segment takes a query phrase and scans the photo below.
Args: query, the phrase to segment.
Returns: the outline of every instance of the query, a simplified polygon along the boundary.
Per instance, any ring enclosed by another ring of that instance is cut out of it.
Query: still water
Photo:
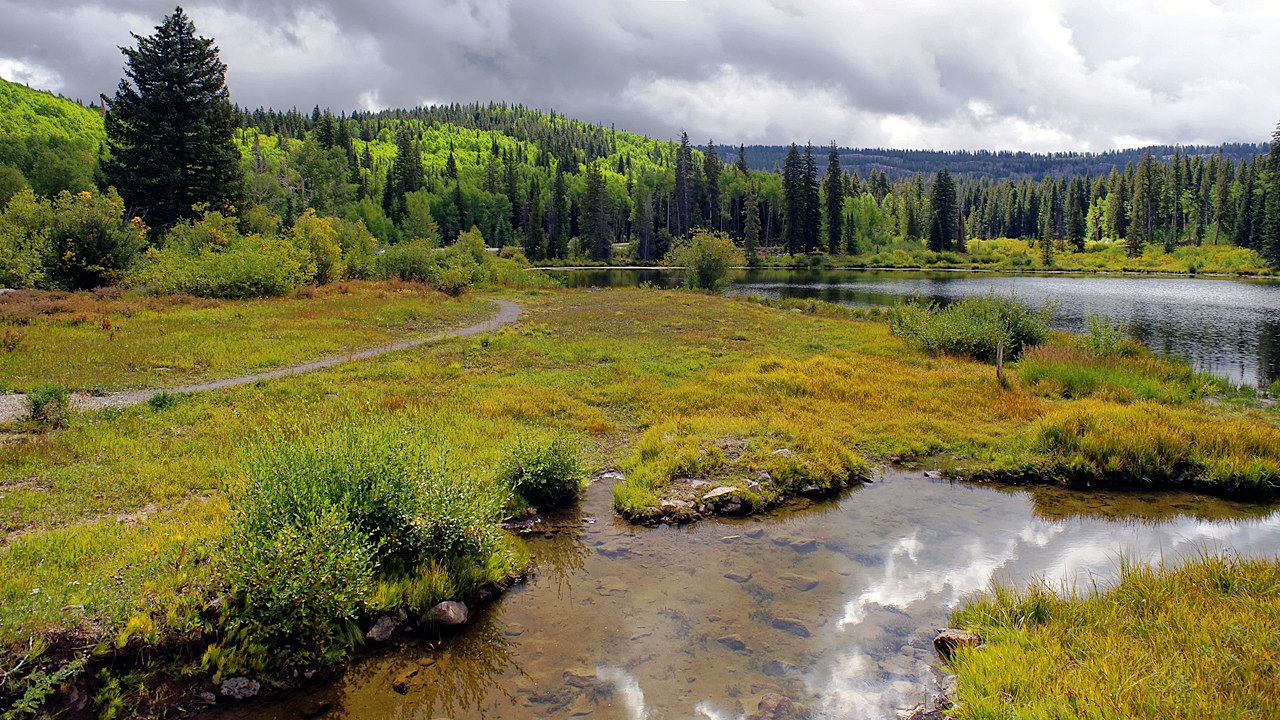
[[[898,304],[912,297],[944,304],[972,295],[990,293],[1013,294],[1034,307],[1052,301],[1056,308],[1054,327],[1071,333],[1087,333],[1089,315],[1100,315],[1124,324],[1131,336],[1162,355],[1182,357],[1198,369],[1229,377],[1233,382],[1265,387],[1271,380],[1280,379],[1280,281],[1214,278],[1002,274],[984,273],[885,271],[801,271],[769,269],[736,271],[727,293],[784,297],[811,298],[852,305],[885,306]],[[571,286],[625,286],[647,282],[664,286],[680,284],[678,272],[647,270],[576,270],[557,273]]]
[[[1085,590],[1112,577],[1121,556],[1154,563],[1232,547],[1243,555],[1273,556],[1280,545],[1280,513],[1274,505],[1245,504],[1180,493],[1079,493],[1050,488],[1011,490],[933,481],[916,472],[891,470],[838,499],[751,520],[706,520],[687,527],[634,528],[612,516],[609,488],[598,482],[589,489],[581,507],[550,520],[528,540],[538,563],[533,579],[481,610],[465,628],[435,649],[415,643],[355,664],[336,683],[228,714],[226,718],[294,718],[327,708],[327,717],[355,720],[391,718],[474,718],[735,719],[754,712],[764,693],[780,693],[809,708],[814,718],[893,718],[896,709],[912,707],[940,686],[942,670],[929,642],[960,600],[1001,580],[1021,584],[1034,578]]]

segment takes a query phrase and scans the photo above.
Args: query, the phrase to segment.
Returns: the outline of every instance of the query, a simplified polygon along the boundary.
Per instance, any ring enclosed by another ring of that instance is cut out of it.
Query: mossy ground
[[[525,312],[520,323],[490,336],[455,339],[299,376],[182,398],[171,408],[73,413],[67,428],[39,435],[9,435],[0,446],[0,520],[6,532],[0,554],[0,639],[12,657],[37,635],[72,631],[97,639],[187,637],[206,623],[198,609],[221,589],[216,567],[229,513],[224,487],[243,477],[250,450],[265,444],[325,437],[337,429],[398,425],[437,437],[441,452],[485,482],[516,437],[573,436],[585,442],[589,466],[622,468],[628,479],[614,492],[617,509],[641,515],[654,505],[664,483],[677,476],[718,476],[763,469],[791,484],[829,484],[889,458],[927,459],[961,470],[994,469],[1007,475],[1066,471],[1106,481],[1110,461],[1141,444],[1129,422],[1171,428],[1156,465],[1267,491],[1279,465],[1276,411],[1256,408],[1247,398],[1221,399],[1221,388],[1198,376],[1160,369],[1159,382],[1178,386],[1168,393],[1123,392],[1126,373],[1105,376],[1079,397],[1064,397],[1050,367],[1034,383],[1022,383],[1015,368],[999,383],[991,365],[912,350],[879,322],[862,321],[813,303],[807,311],[677,291],[630,289],[601,291],[499,291],[485,296],[516,300]],[[473,308],[492,308],[478,298],[463,303],[419,302],[420,322],[434,328],[469,323]],[[457,592],[455,583],[435,576],[380,590],[380,597],[430,600],[434,592]],[[264,300],[264,305],[319,317],[346,312],[338,298]],[[118,383],[127,370],[108,359],[79,367],[79,384]],[[1053,429],[1068,422],[1085,429],[1086,445],[1064,446]],[[63,332],[52,323],[23,326],[33,344]],[[377,290],[370,287],[361,322],[377,324]],[[1244,452],[1224,440],[1243,432],[1256,439]],[[1157,473],[1124,482],[1161,482],[1179,475]],[[474,583],[512,568],[486,567]],[[250,340],[240,354],[252,357],[258,346]],[[1125,371],[1140,372],[1144,358]]]

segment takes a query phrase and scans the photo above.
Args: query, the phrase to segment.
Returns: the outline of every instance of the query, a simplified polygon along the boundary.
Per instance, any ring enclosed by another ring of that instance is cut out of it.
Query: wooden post
[[[997,347],[996,369],[997,375],[997,380],[1003,382],[1002,373],[1004,349],[1004,345],[1003,341],[999,341]]]

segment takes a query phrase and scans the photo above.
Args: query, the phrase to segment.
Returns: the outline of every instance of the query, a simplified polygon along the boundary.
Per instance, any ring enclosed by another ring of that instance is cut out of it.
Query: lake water
[[[1050,300],[1056,307],[1054,327],[1068,332],[1085,333],[1089,315],[1103,315],[1123,324],[1132,337],[1162,355],[1182,357],[1198,369],[1229,377],[1233,382],[1265,387],[1271,380],[1280,379],[1280,280],[1130,276],[1039,275],[954,272],[876,271],[801,271],[765,269],[735,271],[727,293],[816,299],[851,305],[895,305],[913,297],[944,304],[966,297],[990,293],[1011,294],[1036,307]],[[682,276],[674,270],[557,270],[568,286],[628,286],[646,282],[667,287],[678,285]]]
[[[943,673],[930,641],[961,599],[1000,580],[1020,584],[1036,577],[1085,590],[1112,577],[1122,556],[1149,563],[1230,548],[1246,555],[1272,556],[1280,546],[1280,514],[1274,505],[1243,504],[1181,493],[1080,493],[1051,488],[1000,489],[930,480],[917,471],[892,470],[837,499],[754,519],[708,519],[686,527],[637,528],[613,517],[608,486],[593,484],[581,507],[552,518],[528,539],[537,562],[534,578],[481,610],[460,632],[436,644],[421,639],[352,665],[337,682],[302,689],[284,698],[222,714],[224,718],[288,718],[310,716],[327,707],[326,717],[354,720],[393,718],[596,718],[630,720],[693,718],[731,720],[755,712],[762,695],[777,692],[809,707],[814,718],[891,718],[938,689]]]

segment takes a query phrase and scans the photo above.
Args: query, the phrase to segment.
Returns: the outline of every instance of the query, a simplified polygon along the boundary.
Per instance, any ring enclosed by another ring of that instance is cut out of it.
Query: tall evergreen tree
[[[811,143],[807,143],[803,161],[803,180],[804,216],[802,225],[804,252],[811,253],[819,249],[821,245],[821,226],[820,187],[817,166]]]
[[[804,251],[804,230],[806,194],[803,162],[796,144],[792,143],[786,156],[782,177],[784,200],[784,240],[788,254],[798,254]]]
[[[396,155],[389,170],[383,198],[384,210],[389,217],[398,223],[403,218],[406,206],[405,195],[416,192],[424,187],[424,172],[421,155],[406,127],[402,128],[396,138]]]
[[[108,101],[105,127],[110,156],[102,163],[106,180],[118,190],[132,211],[156,226],[168,225],[180,219],[197,217],[196,205],[228,206],[240,201],[244,185],[239,152],[233,137],[236,118],[225,83],[226,66],[220,61],[212,39],[197,36],[194,26],[179,6],[149,37],[134,36],[137,48],[121,48],[127,60],[126,78],[121,80],[114,99]]]
[[[744,218],[744,249],[748,263],[753,265],[757,263],[759,259],[758,251],[760,236],[760,216],[756,189],[754,183],[749,183],[745,195],[743,208]]]
[[[682,131],[680,147],[677,151],[675,174],[674,202],[676,215],[675,233],[678,237],[687,235],[691,227],[691,208],[690,175],[692,167],[692,153],[687,134]]]
[[[1265,256],[1274,268],[1280,268],[1280,123],[1274,133],[1268,161],[1268,180],[1265,198],[1265,215],[1263,244]]]
[[[566,254],[567,246],[568,222],[569,218],[567,204],[568,193],[567,186],[562,166],[558,162],[548,210],[548,220],[549,230],[547,248],[547,257],[553,259],[563,258]]]
[[[705,184],[706,216],[708,229],[719,230],[720,201],[721,193],[720,184],[722,165],[713,141],[709,141],[706,152],[704,153],[703,172]]]
[[[828,253],[839,254],[842,243],[842,230],[844,191],[845,187],[842,176],[839,153],[835,142],[831,141],[828,152],[828,163],[823,180],[823,190],[825,197],[826,234]]]
[[[948,169],[944,167],[938,171],[933,184],[930,200],[931,212],[929,238],[929,248],[935,252],[951,251],[956,236],[957,220],[959,212],[955,184]]]
[[[582,235],[588,242],[589,251],[596,260],[609,261],[612,256],[612,239],[608,219],[606,185],[603,173],[597,163],[593,162],[586,165],[584,196],[581,204],[582,226]]]

